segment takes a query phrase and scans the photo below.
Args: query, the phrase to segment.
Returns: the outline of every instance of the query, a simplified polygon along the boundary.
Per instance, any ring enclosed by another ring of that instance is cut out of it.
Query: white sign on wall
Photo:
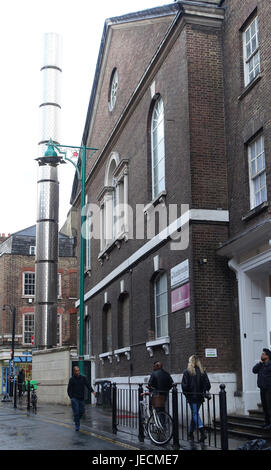
[[[213,348],[207,348],[209,349],[205,349],[205,356],[206,358],[217,357],[217,349]]]
[[[170,272],[171,278],[171,287],[175,287],[176,286],[184,283],[188,281],[189,279],[189,261],[187,258],[186,260],[173,267]]]

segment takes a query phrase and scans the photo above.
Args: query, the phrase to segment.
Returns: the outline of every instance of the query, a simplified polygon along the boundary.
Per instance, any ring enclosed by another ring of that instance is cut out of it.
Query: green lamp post
[[[74,146],[60,145],[56,144],[50,139],[47,145],[47,150],[44,155],[45,156],[38,159],[46,164],[49,158],[52,165],[52,159],[56,159],[56,164],[68,161],[73,164],[77,172],[78,180],[81,181],[81,203],[80,236],[80,294],[79,298],[80,302],[79,345],[79,367],[82,374],[84,373],[84,277],[85,255],[85,239],[82,228],[84,223],[85,193],[86,167],[87,151],[91,151],[89,158],[99,149],[96,148],[88,147],[84,145],[80,146]],[[78,165],[79,157],[76,164],[74,161],[67,157],[67,150],[63,151],[62,149],[71,149],[81,151],[81,174],[80,172],[80,168]],[[63,158],[59,157],[55,149],[57,150],[59,154],[63,154]]]

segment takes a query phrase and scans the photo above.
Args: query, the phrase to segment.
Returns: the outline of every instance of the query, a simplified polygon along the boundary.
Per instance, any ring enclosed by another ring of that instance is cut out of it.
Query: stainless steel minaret
[[[61,161],[53,147],[47,144],[52,140],[55,145],[60,143],[60,114],[61,108],[60,99],[61,61],[61,38],[56,33],[46,33],[44,37],[44,43],[43,60],[41,69],[42,83],[42,97],[39,109],[40,113],[40,119],[41,137],[39,142],[38,163],[37,217],[36,228],[36,251],[35,278],[36,282],[35,289],[35,326],[34,345],[39,349],[48,349],[56,345],[57,339],[57,308],[58,286],[58,233],[59,199],[58,165]]]

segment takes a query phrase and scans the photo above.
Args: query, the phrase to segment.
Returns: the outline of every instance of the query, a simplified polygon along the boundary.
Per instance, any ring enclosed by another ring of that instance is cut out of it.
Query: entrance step
[[[256,410],[250,410],[249,415],[242,415],[236,414],[228,415],[228,431],[229,435],[236,437],[245,437],[249,439],[255,439],[260,438],[265,439],[271,441],[271,431],[263,429],[262,427],[264,424],[264,416],[259,408]],[[220,422],[218,420],[215,427],[220,428]]]

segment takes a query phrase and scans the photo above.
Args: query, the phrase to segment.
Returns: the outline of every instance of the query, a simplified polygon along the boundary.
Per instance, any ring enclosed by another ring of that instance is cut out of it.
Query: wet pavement
[[[65,413],[60,415],[57,409],[54,416],[43,409],[43,413],[33,414],[19,408],[15,409],[9,404],[5,403],[0,408],[0,450],[97,450],[120,450],[131,447],[101,435],[97,432],[93,432],[84,425],[79,432],[75,431],[72,421],[64,419]]]
[[[80,432],[75,432],[71,406],[59,405],[38,404],[38,411],[36,415],[31,411],[27,411],[25,399],[17,404],[17,408],[14,407],[12,402],[0,402],[0,450],[115,450],[151,450],[155,451],[162,449],[149,441],[146,437],[144,443],[139,442],[136,429],[122,428],[119,425],[117,434],[112,434],[112,424],[111,411],[94,405],[86,405],[86,414],[81,420]],[[219,442],[216,448],[207,441],[203,444],[180,439],[180,450],[219,450]],[[229,439],[229,449],[232,450],[243,444],[246,440]],[[173,451],[172,442],[162,447],[166,451]]]

